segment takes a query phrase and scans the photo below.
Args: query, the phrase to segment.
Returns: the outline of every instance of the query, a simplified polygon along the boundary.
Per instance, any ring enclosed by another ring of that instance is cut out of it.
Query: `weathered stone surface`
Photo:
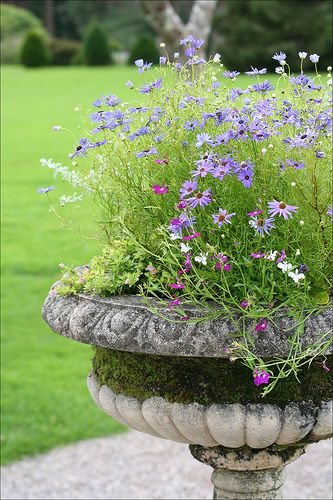
[[[244,446],[259,450],[269,447],[274,443],[282,445],[298,443],[301,439],[305,443],[327,438],[332,434],[332,402],[324,402],[317,408],[312,402],[291,403],[282,410],[279,406],[270,404],[225,404],[205,406],[197,403],[184,404],[178,403],[171,403],[160,397],[149,398],[142,402],[135,398],[115,393],[106,385],[98,386],[95,376],[92,372],[88,377],[88,387],[95,402],[109,415],[122,423],[140,431],[156,436],[180,442],[200,445],[204,447],[215,447],[221,445],[232,454],[234,449],[240,449]],[[267,464],[263,467],[263,458],[257,453],[255,460],[262,460],[256,466],[251,461],[251,467],[267,468]],[[275,452],[271,454],[274,459],[274,468],[282,465]],[[231,457],[224,457],[229,463]],[[251,454],[250,461],[254,460]]]
[[[108,298],[84,295],[58,297],[51,290],[43,306],[43,317],[52,329],[59,334],[80,342],[118,350],[151,354],[182,356],[213,357],[226,357],[231,356],[225,351],[242,329],[236,327],[237,314],[232,319],[226,316],[196,324],[185,322],[172,322],[162,319],[153,313],[139,296],[119,296]],[[285,315],[285,311],[280,310],[274,319],[274,327],[271,323],[265,332],[254,333],[254,352],[263,357],[286,356],[289,350],[288,338],[293,332],[296,320]],[[311,344],[323,333],[329,332],[332,326],[332,309],[330,308],[307,320],[301,338],[303,346]],[[173,312],[161,307],[155,299],[149,299],[150,306],[159,308],[161,313],[173,318]],[[198,317],[201,313],[196,307],[184,306],[186,313],[191,317]],[[250,322],[247,326],[249,330],[254,330],[254,322]],[[331,346],[328,352],[332,352]]]

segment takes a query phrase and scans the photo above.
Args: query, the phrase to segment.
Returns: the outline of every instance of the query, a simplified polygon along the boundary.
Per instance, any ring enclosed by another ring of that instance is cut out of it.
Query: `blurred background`
[[[288,54],[288,61],[295,72],[299,71],[298,51],[320,54],[320,70],[325,75],[326,67],[332,63],[331,52],[332,1],[328,0],[223,0],[212,2],[210,10],[200,2],[189,1],[53,0],[2,1],[1,9],[2,101],[2,362],[2,462],[6,463],[47,450],[57,445],[121,431],[122,427],[101,412],[90,402],[85,383],[92,355],[90,347],[74,343],[51,333],[40,317],[41,306],[50,286],[59,276],[58,263],[77,265],[85,263],[99,250],[99,244],[94,238],[94,210],[86,200],[79,211],[68,204],[62,210],[67,221],[75,216],[76,224],[63,226],[49,210],[49,204],[57,205],[59,196],[72,194],[72,190],[39,165],[40,158],[50,158],[66,164],[75,144],[71,130],[76,138],[85,137],[80,113],[102,94],[114,93],[124,100],[133,99],[131,92],[124,84],[128,79],[135,83],[144,79],[131,64],[137,59],[158,63],[160,42],[164,40],[172,51],[190,17],[193,36],[207,38],[207,54],[220,53],[226,69],[244,71],[251,65],[274,72],[273,54],[281,50]],[[155,9],[167,7],[175,29],[168,34]],[[56,189],[48,195],[36,193],[38,188],[55,185]],[[196,24],[191,15],[194,8],[200,9],[198,18],[206,22]],[[52,130],[55,124],[63,128],[58,134]],[[313,70],[309,62],[304,70]]]

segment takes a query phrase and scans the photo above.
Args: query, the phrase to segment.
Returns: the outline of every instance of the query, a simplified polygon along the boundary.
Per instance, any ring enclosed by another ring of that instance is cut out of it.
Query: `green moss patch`
[[[93,362],[93,368],[100,384],[107,384],[115,393],[120,393],[143,400],[155,396],[163,397],[170,402],[177,402],[184,403],[197,402],[204,405],[216,403],[254,403],[258,402],[275,403],[283,406],[292,401],[304,401],[311,400],[315,402],[331,399],[333,395],[332,372],[332,355],[327,359],[326,364],[331,368],[331,372],[326,372],[315,362],[308,368],[304,368],[299,375],[299,382],[293,375],[281,380],[273,390],[263,399],[260,393],[261,389],[254,385],[251,372],[239,361],[231,362],[225,359],[211,358],[171,357],[123,352],[96,347]]]

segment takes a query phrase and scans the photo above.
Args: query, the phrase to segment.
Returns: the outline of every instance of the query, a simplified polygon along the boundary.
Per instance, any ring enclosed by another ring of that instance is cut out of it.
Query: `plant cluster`
[[[306,315],[315,309],[327,305],[332,291],[332,241],[331,98],[329,90],[332,83],[330,67],[326,85],[317,71],[318,54],[308,56],[314,71],[314,76],[307,76],[302,69],[308,53],[299,52],[300,74],[292,75],[285,52],[272,55],[277,64],[275,78],[267,79],[267,68],[252,68],[246,74],[249,85],[236,84],[240,73],[232,68],[225,71],[218,54],[206,61],[198,54],[203,42],[190,36],[181,41],[185,61],[176,53],[172,62],[166,51],[157,69],[141,58],[134,61],[139,73],[144,77],[150,70],[157,76],[137,87],[130,81],[125,83],[134,93],[132,104],[124,103],[114,94],[97,98],[88,114],[92,124],[87,137],[81,139],[71,154],[72,169],[43,159],[44,164],[93,198],[101,210],[101,230],[109,246],[116,248],[120,239],[126,241],[124,256],[140,253],[140,263],[146,263],[146,273],[140,266],[133,285],[140,295],[157,297],[183,321],[203,320],[186,316],[182,306],[194,302],[204,309],[207,318],[222,314],[255,319],[254,331],[242,331],[240,340],[230,348],[252,369],[255,385],[270,384],[263,392],[271,390],[278,379],[297,372],[298,368],[325,352],[329,343],[326,336],[304,352],[300,348],[300,336]],[[268,328],[276,310],[283,307],[296,317],[299,326],[290,341],[291,349],[287,363],[274,360],[268,365],[251,352],[251,339]],[[123,293],[124,288],[107,279],[94,287],[94,277],[72,273],[67,292]],[[272,366],[278,366],[278,374],[273,376]]]

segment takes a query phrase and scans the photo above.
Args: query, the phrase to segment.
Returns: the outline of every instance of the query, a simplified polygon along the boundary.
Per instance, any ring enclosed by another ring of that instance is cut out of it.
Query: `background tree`
[[[101,26],[94,22],[88,29],[84,40],[83,49],[83,61],[88,65],[95,66],[99,66],[106,65],[111,63],[111,53],[109,45],[107,36],[104,30]]]
[[[38,67],[47,65],[49,61],[49,53],[47,43],[43,35],[38,31],[32,30],[27,33],[25,38],[23,42],[21,53],[21,60],[22,64],[28,67]]]
[[[142,0],[142,5],[148,20],[154,29],[159,40],[166,43],[168,52],[171,54],[179,50],[179,39],[184,38],[190,34],[207,42],[211,29],[214,11],[218,0],[196,0],[193,4],[188,22],[185,24],[177,13],[172,4],[169,0],[158,0],[154,1],[146,0]]]

